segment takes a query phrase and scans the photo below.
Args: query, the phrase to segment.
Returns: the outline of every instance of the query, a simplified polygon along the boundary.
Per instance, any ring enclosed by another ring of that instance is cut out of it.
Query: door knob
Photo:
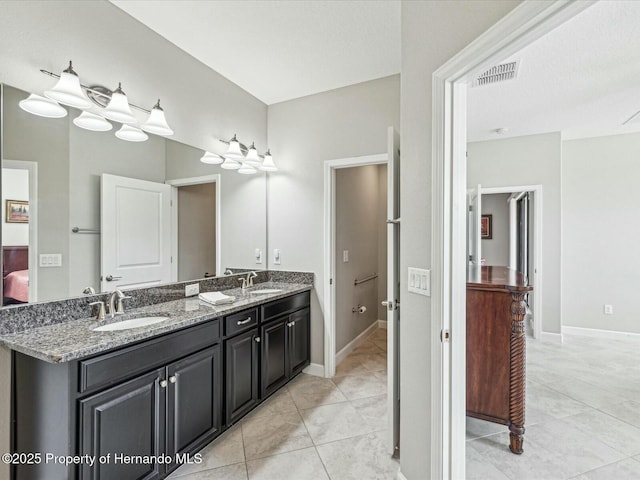
[[[122,276],[118,276],[108,275],[106,277],[106,281],[111,281],[118,280],[122,279]]]

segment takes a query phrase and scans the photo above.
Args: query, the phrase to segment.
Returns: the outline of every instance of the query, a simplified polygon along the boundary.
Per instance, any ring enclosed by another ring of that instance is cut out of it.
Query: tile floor
[[[527,347],[527,410],[524,455],[518,456],[509,453],[507,427],[467,418],[467,480],[546,480],[565,479],[588,480],[640,480],[640,341],[632,339],[620,341],[566,335],[562,345],[530,340]],[[371,480],[395,480],[399,465],[387,455],[384,444],[386,431],[386,330],[378,329],[357,349],[338,366],[336,378],[330,379],[301,375],[202,451],[204,463],[180,467],[170,478],[178,480],[252,480],[256,479],[291,480]]]
[[[344,480],[395,479],[400,465],[386,453],[386,329],[377,329],[339,365],[333,380],[302,374],[201,451],[204,461],[199,465],[183,465],[169,477],[176,480]]]

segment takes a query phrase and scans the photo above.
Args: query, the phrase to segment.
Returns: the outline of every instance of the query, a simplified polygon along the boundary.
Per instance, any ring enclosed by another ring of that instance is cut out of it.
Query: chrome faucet
[[[113,317],[116,315],[122,315],[126,312],[124,312],[123,300],[132,298],[130,296],[126,296],[123,292],[118,289],[116,289],[109,295],[108,300],[108,312],[111,317]]]

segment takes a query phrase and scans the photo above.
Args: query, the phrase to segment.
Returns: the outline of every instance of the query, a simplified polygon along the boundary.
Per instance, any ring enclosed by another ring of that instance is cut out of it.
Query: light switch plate
[[[274,264],[279,265],[277,264],[281,264],[280,250],[278,249],[274,249],[273,253],[274,259]]]
[[[349,262],[349,250],[343,250],[343,263],[345,263]]]
[[[62,267],[62,254],[39,254],[39,267]]]
[[[427,296],[430,296],[430,270],[410,267],[408,269],[408,291],[411,292]]]
[[[185,288],[185,296],[189,297],[190,296],[194,296],[199,294],[199,285],[200,284],[196,283],[194,284],[186,285]]]
[[[254,254],[256,260],[256,264],[261,264],[262,262],[262,251],[258,248],[256,248]]]

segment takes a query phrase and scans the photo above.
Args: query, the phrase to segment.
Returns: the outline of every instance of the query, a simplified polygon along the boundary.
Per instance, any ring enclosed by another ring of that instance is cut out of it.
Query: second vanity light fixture
[[[229,141],[221,140],[219,141],[228,145],[227,152],[222,156],[206,151],[199,161],[206,164],[219,165],[222,169],[231,170],[235,170],[242,174],[255,174],[259,170],[263,171],[274,172],[278,170],[274,162],[269,149],[263,156],[259,155],[254,143],[248,148],[240,142],[235,134]]]
[[[113,127],[108,120],[123,124],[115,134],[120,139],[133,142],[140,142],[148,139],[146,132],[161,136],[170,136],[174,133],[167,123],[164,112],[160,104],[160,100],[149,110],[129,103],[128,99],[122,88],[121,84],[113,91],[101,86],[93,86],[89,87],[82,84],[70,61],[69,66],[59,75],[44,70],[40,72],[59,79],[56,85],[51,89],[44,92],[44,96],[32,94],[18,104],[22,109],[33,114],[49,118],[60,118],[67,115],[67,110],[60,105],[73,107],[84,111],[72,121],[78,127],[93,131],[110,131]],[[137,120],[131,111],[132,107],[137,110],[150,114],[146,122],[136,127]],[[87,110],[92,106],[92,100],[100,109],[97,114]]]

